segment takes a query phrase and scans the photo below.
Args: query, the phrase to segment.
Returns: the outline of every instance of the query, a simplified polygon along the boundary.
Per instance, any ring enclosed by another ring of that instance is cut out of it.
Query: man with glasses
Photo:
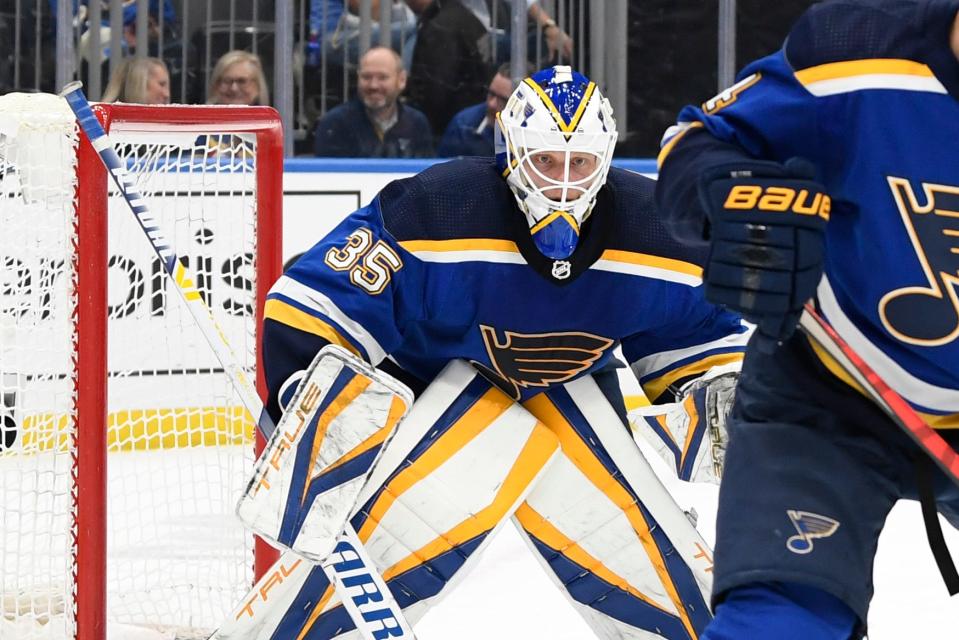
[[[493,155],[494,141],[493,134],[496,114],[504,108],[513,88],[510,73],[510,62],[500,65],[489,84],[485,101],[466,108],[456,114],[447,127],[437,148],[438,157],[479,156],[489,157]]]

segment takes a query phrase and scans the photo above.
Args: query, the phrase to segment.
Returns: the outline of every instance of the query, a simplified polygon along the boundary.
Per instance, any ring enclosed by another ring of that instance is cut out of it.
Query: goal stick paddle
[[[959,485],[959,454],[933,429],[918,415],[916,411],[871,368],[815,309],[811,303],[807,303],[800,320],[800,327],[828,353],[847,373],[853,377],[888,416],[913,439],[916,444],[935,462],[952,481]]]
[[[160,221],[153,216],[124,163],[115,150],[108,135],[94,113],[82,90],[82,82],[71,82],[65,86],[60,93],[76,116],[79,126],[98,155],[163,265],[166,273],[173,281],[180,296],[221,364],[244,405],[256,421],[257,427],[266,439],[274,432],[275,426],[246,371],[240,364],[224,332],[216,321],[211,310],[198,291],[191,272],[178,257],[160,226]],[[410,626],[389,590],[385,589],[381,606],[390,610],[394,617],[401,625],[406,635],[393,637],[413,637]],[[359,612],[347,607],[355,626],[367,640],[376,640]],[[382,580],[363,546],[358,544],[355,550],[368,570]],[[341,577],[334,573],[331,577],[344,602],[351,601]],[[348,540],[356,539],[356,534],[347,522],[345,535]]]

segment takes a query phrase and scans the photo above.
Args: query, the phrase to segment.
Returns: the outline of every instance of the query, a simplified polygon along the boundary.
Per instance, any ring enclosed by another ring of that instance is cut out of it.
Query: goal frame
[[[75,526],[74,555],[76,640],[103,640],[106,635],[107,607],[107,393],[107,353],[108,175],[95,150],[81,130],[77,149],[76,218],[76,368],[77,372],[75,449]],[[257,223],[255,322],[260,336],[266,293],[282,272],[282,214],[283,144],[281,119],[274,108],[263,106],[240,107],[204,105],[155,106],[126,104],[97,104],[92,108],[107,132],[154,132],[251,134],[257,137],[255,164]],[[257,537],[254,552],[256,578],[277,558],[277,551]],[[256,385],[261,397],[267,394],[259,343],[256,348]],[[266,444],[261,434],[256,432],[256,454]]]

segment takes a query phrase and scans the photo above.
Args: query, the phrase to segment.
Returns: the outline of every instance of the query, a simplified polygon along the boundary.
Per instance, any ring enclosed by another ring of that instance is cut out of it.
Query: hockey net
[[[255,543],[232,513],[254,463],[254,425],[135,221],[80,133],[65,102],[56,96],[15,94],[0,97],[0,560],[0,639],[200,637],[214,629],[247,592],[254,579]],[[257,319],[264,293],[279,273],[282,156],[278,118],[270,108],[104,105],[96,108],[175,251],[193,272],[199,289],[244,367],[257,372]]]

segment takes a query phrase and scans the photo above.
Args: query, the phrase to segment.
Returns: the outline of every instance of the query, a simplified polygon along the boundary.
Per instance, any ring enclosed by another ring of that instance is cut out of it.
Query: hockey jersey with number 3
[[[799,156],[814,162],[819,180],[834,200],[827,232],[827,262],[817,298],[822,311],[840,334],[884,379],[938,427],[959,427],[959,308],[959,64],[949,45],[949,35],[959,4],[954,0],[882,0],[875,2],[827,2],[810,9],[793,28],[782,50],[745,68],[733,86],[701,106],[685,108],[665,138],[660,158],[661,170],[673,185],[693,183],[710,156],[718,164],[728,160],[731,147],[705,142],[704,130],[717,142],[733,144],[753,156],[782,161]],[[696,224],[682,208],[669,212],[691,236]],[[688,162],[694,146],[700,160]],[[686,157],[670,166],[672,157]]]

